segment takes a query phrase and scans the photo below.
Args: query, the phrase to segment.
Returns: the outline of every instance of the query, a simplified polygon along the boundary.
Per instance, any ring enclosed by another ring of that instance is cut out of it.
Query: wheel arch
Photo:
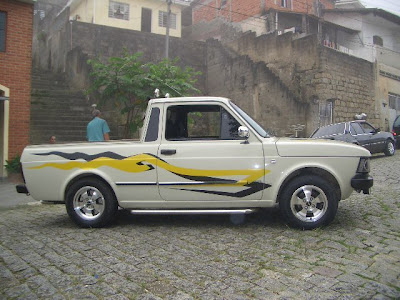
[[[94,178],[99,180],[108,186],[108,187],[113,194],[115,198],[117,201],[118,202],[114,189],[110,183],[104,178],[98,174],[94,173],[81,173],[71,178],[66,185],[63,191],[63,199],[66,200],[65,198],[67,194],[68,189],[75,183],[85,178]]]
[[[282,192],[286,187],[288,183],[296,177],[299,176],[315,175],[320,177],[327,181],[335,187],[336,195],[339,200],[341,199],[341,190],[339,182],[337,180],[334,175],[333,175],[328,171],[324,169],[316,167],[305,167],[294,171],[286,177],[280,186],[277,196],[276,201],[276,203],[279,203],[281,196]]]

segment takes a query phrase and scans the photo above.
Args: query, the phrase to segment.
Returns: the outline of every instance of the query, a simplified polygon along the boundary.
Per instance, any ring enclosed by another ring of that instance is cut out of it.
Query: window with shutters
[[[0,52],[5,52],[6,48],[6,20],[7,16],[6,12],[1,12],[0,10]]]
[[[159,27],[167,27],[167,19],[168,13],[163,11],[159,11]],[[172,13],[170,15],[170,28],[172,29],[176,29],[177,25],[176,27],[177,15]]]
[[[129,4],[111,1],[109,3],[109,17],[123,20],[129,20]]]

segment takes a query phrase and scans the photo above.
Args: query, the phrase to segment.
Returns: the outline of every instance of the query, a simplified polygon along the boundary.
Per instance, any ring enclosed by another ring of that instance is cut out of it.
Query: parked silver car
[[[370,124],[364,120],[356,120],[353,121],[338,123],[325,126],[318,128],[311,136],[311,138],[326,139],[337,140],[356,144],[364,147],[372,153],[378,153],[382,152],[388,156],[394,155],[395,151],[395,141],[392,133],[382,131],[378,128],[375,128]]]

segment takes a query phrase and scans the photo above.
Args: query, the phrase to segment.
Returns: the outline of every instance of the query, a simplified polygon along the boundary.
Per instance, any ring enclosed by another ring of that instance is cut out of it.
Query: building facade
[[[0,177],[7,176],[4,167],[6,160],[11,159],[22,152],[23,149],[29,142],[30,108],[32,52],[33,16],[33,1],[29,0],[4,0],[0,2],[0,110],[1,119],[0,130]]]
[[[76,21],[120,28],[166,35],[168,8],[167,1],[161,0],[72,0],[65,6],[70,8],[70,19]],[[171,1],[170,27],[169,35],[177,37],[181,37],[181,29],[182,9],[189,6],[189,2],[181,0],[182,1]]]
[[[302,13],[302,14],[319,16],[323,9],[330,9],[334,7],[334,1],[330,0],[194,0],[192,3],[192,14],[193,24],[204,22],[209,22],[216,19],[222,19],[236,25],[242,31],[250,30],[256,32],[258,35],[270,32],[276,29],[274,25],[269,25],[269,23],[277,23],[279,18],[277,14],[280,12],[285,12]],[[275,11],[275,15],[271,16],[267,13],[271,9]]]
[[[389,12],[379,9],[351,9],[337,9],[324,11],[324,20],[328,21],[341,26],[335,30],[326,31],[323,38],[326,45],[340,51],[345,51],[351,55],[366,60],[375,64],[374,76],[375,78],[375,108],[381,115],[379,126],[384,130],[390,131],[396,115],[400,115],[400,37],[398,33],[400,29],[400,17]]]

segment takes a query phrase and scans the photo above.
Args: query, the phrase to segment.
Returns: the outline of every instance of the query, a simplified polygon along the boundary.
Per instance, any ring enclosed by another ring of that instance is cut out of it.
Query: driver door
[[[255,135],[250,136],[248,144],[244,139],[238,137],[237,130],[241,123],[221,104],[212,103],[196,104],[191,103],[185,104],[165,104],[164,109],[164,132],[158,154],[160,161],[158,165],[158,177],[160,196],[167,201],[186,201],[190,202],[203,201],[213,202],[220,201],[253,200],[261,200],[264,184],[264,160],[262,143]]]

